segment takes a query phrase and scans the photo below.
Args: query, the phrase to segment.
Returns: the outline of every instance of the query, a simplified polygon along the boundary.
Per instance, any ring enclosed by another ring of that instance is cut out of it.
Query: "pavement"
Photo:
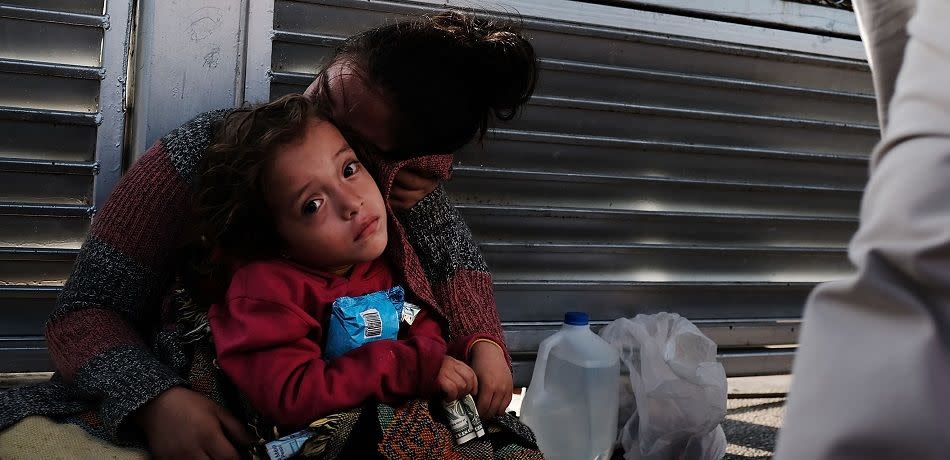
[[[786,396],[792,376],[780,376],[733,378],[728,379],[729,395],[726,418],[722,424],[728,442],[725,460],[766,459],[772,457],[778,432],[782,424],[785,411]]]
[[[774,452],[776,438],[784,416],[785,398],[766,399],[729,399],[727,409],[727,415],[722,424],[728,442],[725,459],[730,460],[761,459],[771,458]]]

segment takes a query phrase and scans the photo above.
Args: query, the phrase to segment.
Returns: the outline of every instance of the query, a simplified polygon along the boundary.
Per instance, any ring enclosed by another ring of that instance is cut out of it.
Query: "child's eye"
[[[303,215],[313,215],[319,210],[323,203],[323,199],[313,199],[306,202],[303,207]]]
[[[359,171],[360,167],[360,163],[357,161],[354,161],[347,163],[343,170],[343,178],[347,178],[355,174]]]

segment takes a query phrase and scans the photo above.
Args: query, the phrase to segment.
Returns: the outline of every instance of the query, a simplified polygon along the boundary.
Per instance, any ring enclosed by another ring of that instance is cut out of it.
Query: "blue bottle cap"
[[[564,316],[564,323],[571,325],[589,325],[589,318],[587,313],[583,312],[567,312]]]

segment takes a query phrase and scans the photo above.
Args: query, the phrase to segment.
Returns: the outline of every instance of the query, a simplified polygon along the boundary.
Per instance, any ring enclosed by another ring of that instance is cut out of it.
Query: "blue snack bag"
[[[356,297],[340,297],[334,301],[327,329],[324,358],[330,360],[340,356],[351,350],[368,343],[379,340],[397,339],[405,293],[402,287],[398,285],[388,290],[380,291]]]

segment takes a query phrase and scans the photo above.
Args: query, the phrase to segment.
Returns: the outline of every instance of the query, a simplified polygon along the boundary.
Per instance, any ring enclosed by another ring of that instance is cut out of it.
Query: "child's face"
[[[316,268],[331,269],[373,260],[381,255],[387,243],[387,217],[383,199],[374,180],[358,161],[355,154],[334,125],[325,121],[313,120],[308,123],[303,139],[280,148],[265,176],[266,200],[275,217],[277,230],[287,246],[286,254],[297,262]]]

